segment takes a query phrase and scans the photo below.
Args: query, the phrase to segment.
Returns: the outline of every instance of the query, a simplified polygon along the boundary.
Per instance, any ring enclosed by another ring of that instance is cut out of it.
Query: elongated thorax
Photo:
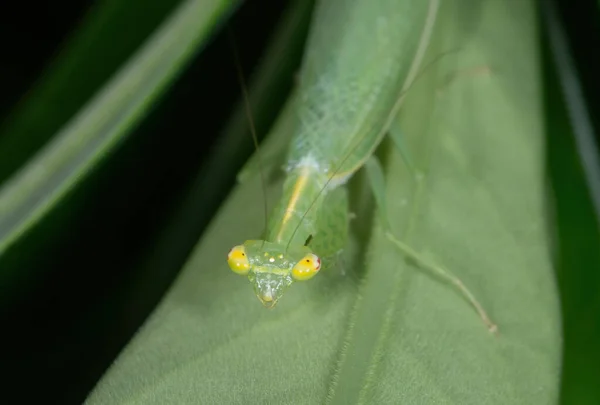
[[[326,164],[319,162],[309,155],[299,161],[290,163],[286,180],[283,187],[283,195],[270,217],[268,231],[266,237],[268,241],[289,246],[303,246],[310,235],[314,236],[318,233],[317,218],[329,189],[327,182],[331,170]]]

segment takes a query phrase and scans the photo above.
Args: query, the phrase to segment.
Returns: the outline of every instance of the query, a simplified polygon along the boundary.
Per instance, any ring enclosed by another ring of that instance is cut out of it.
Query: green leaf
[[[67,41],[59,45],[58,53],[20,102],[15,105],[6,120],[0,120],[0,183],[2,183],[58,132],[63,125],[78,112],[143,43],[146,39],[171,13],[177,4],[178,0],[159,0],[154,2],[152,7],[147,7],[145,0],[133,0],[125,2],[118,0],[102,0],[93,4]],[[130,23],[135,18],[135,24]]]
[[[600,165],[597,146],[598,122],[593,118],[599,116],[600,104],[593,101],[598,99],[597,72],[588,51],[590,39],[599,41],[589,29],[597,14],[593,4],[587,4],[590,14],[582,21],[580,13],[586,2],[579,4],[579,12],[574,9],[564,12],[568,5],[545,1],[539,9],[544,32],[542,52],[544,64],[544,91],[547,169],[551,182],[549,205],[555,220],[551,235],[555,242],[555,265],[561,301],[563,333],[560,404],[594,405],[600,403],[600,369],[598,365],[600,361],[600,293],[600,249],[600,180]]]
[[[456,291],[402,258],[385,236],[375,217],[371,232],[353,232],[346,275],[334,271],[293,286],[275,310],[267,311],[257,302],[246,279],[230,273],[223,258],[231,246],[261,234],[263,201],[259,178],[237,187],[209,227],[169,294],[90,394],[87,404],[307,403],[548,404],[557,400],[560,356],[559,312],[546,228],[541,98],[533,2],[480,2],[442,2],[438,22],[427,60],[458,46],[461,50],[444,58],[412,87],[394,130],[401,129],[419,180],[413,183],[400,155],[387,142],[382,145],[390,222],[398,237],[456,274],[474,292],[499,327],[499,336],[490,335],[473,309]],[[268,139],[263,152],[268,155],[289,139],[294,102],[290,101]],[[373,218],[372,204],[360,204],[366,190],[360,175],[352,182],[353,207],[361,223]],[[276,199],[280,184],[270,185],[269,198]]]
[[[474,19],[455,23],[468,13],[459,6],[442,10],[431,57],[460,46],[459,52],[444,58],[427,77],[440,78],[433,91],[424,90],[436,81],[425,77],[413,87],[397,124],[408,139],[406,143],[420,173],[417,188],[410,188],[411,180],[399,152],[388,157],[388,211],[398,236],[421,252],[452,271],[474,292],[500,329],[498,338],[486,334],[478,316],[453,289],[434,281],[429,274],[395,265],[401,258],[386,245],[382,231],[376,231],[368,253],[374,260],[353,319],[355,329],[363,332],[350,334],[345,346],[348,357],[341,362],[335,397],[337,403],[350,403],[356,397],[367,403],[389,403],[393,397],[401,403],[550,403],[556,400],[560,358],[560,337],[558,305],[546,231],[541,99],[532,6],[522,1],[517,9],[498,2],[482,2],[471,10]],[[400,381],[404,389],[393,391]],[[506,30],[506,21],[511,21],[511,30]]]

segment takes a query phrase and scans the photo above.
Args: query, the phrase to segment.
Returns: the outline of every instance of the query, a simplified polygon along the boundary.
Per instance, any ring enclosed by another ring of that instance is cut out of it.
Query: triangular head
[[[294,281],[303,281],[311,278],[318,273],[321,267],[321,260],[306,246],[292,246],[288,247],[282,244],[258,240],[248,240],[242,245],[235,246],[229,251],[227,260],[230,267],[236,274],[246,275],[253,285],[256,295],[263,305],[268,308],[274,307],[285,291]]]

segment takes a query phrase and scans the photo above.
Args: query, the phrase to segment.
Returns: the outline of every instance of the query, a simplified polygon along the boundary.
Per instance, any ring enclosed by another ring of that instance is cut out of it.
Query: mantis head
[[[253,285],[256,295],[263,305],[268,308],[273,308],[286,290],[295,281],[303,281],[311,278],[318,273],[321,267],[321,260],[306,246],[286,248],[286,245],[258,240],[250,240],[241,245],[235,246],[228,253],[227,259],[230,269],[239,275],[246,275]]]

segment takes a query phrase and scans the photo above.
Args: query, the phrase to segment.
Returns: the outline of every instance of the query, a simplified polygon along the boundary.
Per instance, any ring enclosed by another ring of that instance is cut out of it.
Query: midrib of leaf
[[[377,366],[383,357],[392,322],[398,314],[397,308],[400,295],[408,283],[404,270],[407,265],[405,257],[391,245],[379,220],[375,220],[372,240],[369,245],[366,262],[371,264],[368,274],[361,284],[355,305],[352,309],[347,338],[343,345],[338,368],[333,376],[327,403],[369,403],[369,390],[376,382],[376,374]],[[398,234],[401,240],[410,243],[423,203],[426,175],[415,185],[412,193],[410,215],[405,218],[394,214],[398,210],[389,210],[388,215],[392,223],[405,222],[404,231]],[[386,190],[389,200],[397,199],[397,189],[394,185],[400,176],[406,176],[406,172],[398,172],[397,163],[386,165],[387,179]],[[427,173],[431,148],[428,147],[422,168],[422,173]],[[391,159],[404,162],[395,150]],[[386,263],[398,263],[394,266],[384,265],[378,267],[377,262]],[[388,201],[388,206],[392,206],[392,201]]]
[[[0,191],[0,253],[7,249],[12,243],[37,222],[95,165],[125,136],[130,128],[140,119],[148,105],[157,97],[180,70],[184,63],[198,50],[200,43],[208,38],[208,34],[218,19],[234,2],[222,0],[213,0],[209,3],[198,0],[188,0],[182,4],[162,26],[91,102],[82,109],[32,160],[10,179]]]
[[[337,369],[333,373],[327,398],[327,403],[335,404],[360,403],[368,403],[368,392],[376,381],[376,368],[385,353],[384,348],[389,336],[392,318],[396,313],[396,305],[401,291],[400,284],[405,279],[401,268],[405,265],[403,256],[391,245],[378,218],[374,223],[374,231],[369,246],[365,263],[370,264],[370,269],[360,286],[355,304],[352,309],[346,338],[343,344]],[[422,40],[412,62],[412,66],[403,89],[409,88],[416,77],[422,61],[429,46],[437,15],[439,4],[436,0],[431,0],[428,18],[423,27]],[[392,222],[407,221],[400,239],[408,241],[413,231],[418,216],[424,181],[420,181],[417,185],[411,201],[411,215],[407,218],[395,218],[392,211],[386,213]],[[402,173],[391,176],[391,171],[387,170],[386,193],[390,189],[389,185],[397,182]],[[378,261],[399,264],[394,266],[385,265],[381,266],[371,265]],[[386,152],[393,147],[384,143],[383,147]],[[392,206],[388,200],[387,207]],[[388,199],[392,193],[387,193]]]

